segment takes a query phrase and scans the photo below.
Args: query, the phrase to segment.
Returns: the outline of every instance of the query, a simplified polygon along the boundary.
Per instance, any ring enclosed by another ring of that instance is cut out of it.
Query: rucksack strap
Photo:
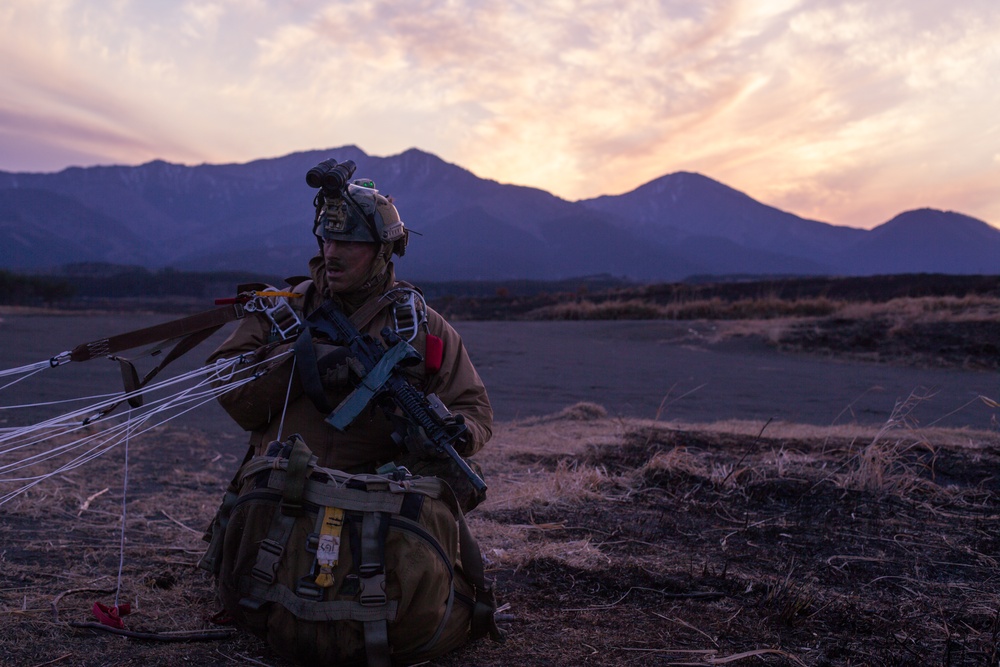
[[[388,515],[382,512],[365,512],[362,521],[360,550],[361,560],[359,568],[360,580],[360,588],[359,603],[366,608],[386,608],[388,601],[386,590],[385,555],[385,543],[389,526]],[[388,641],[388,632],[387,617],[364,622],[364,637],[368,667],[391,667],[391,652]]]
[[[254,448],[249,446],[241,464],[227,488],[220,506],[217,512],[202,538],[209,545],[205,553],[198,563],[198,567],[207,571],[218,577],[220,569],[222,552],[225,534],[232,511],[239,497],[239,486],[241,482],[241,469],[254,457]]]
[[[504,642],[505,636],[496,624],[495,615],[497,604],[495,593],[491,582],[487,582],[481,551],[467,524],[464,516],[460,511],[458,517],[461,561],[463,569],[475,587],[476,593],[475,604],[472,611],[470,637],[474,640],[488,635],[495,642]]]
[[[293,517],[301,516],[303,512],[303,500],[305,492],[309,465],[313,456],[311,451],[301,437],[296,434],[291,437],[292,447],[288,457],[287,470],[280,508],[281,514]]]
[[[451,487],[442,481],[441,486],[443,490],[441,499],[448,503],[458,523],[461,565],[464,572],[475,589],[476,597],[472,612],[470,636],[473,640],[488,636],[495,642],[504,642],[505,636],[496,624],[495,615],[497,604],[495,593],[491,582],[487,581],[480,547],[469,529],[463,512]]]
[[[392,600],[379,607],[365,606],[353,600],[316,601],[301,597],[287,587],[280,584],[268,585],[256,580],[250,580],[243,591],[246,597],[239,603],[245,607],[255,609],[267,603],[278,603],[299,619],[311,622],[324,622],[348,620],[366,624],[366,636],[368,623],[380,623],[385,626],[387,620],[395,620],[398,610],[398,601]]]

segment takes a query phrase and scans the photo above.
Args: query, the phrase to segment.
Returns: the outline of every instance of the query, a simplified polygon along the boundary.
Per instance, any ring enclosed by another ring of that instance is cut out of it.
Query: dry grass
[[[525,319],[548,320],[608,320],[631,319],[661,319],[684,320],[713,319],[731,320],[744,319],[768,319],[788,317],[812,317],[835,314],[840,303],[824,298],[816,298],[792,300],[770,297],[740,299],[731,301],[717,298],[680,301],[664,304],[638,298],[628,299],[611,299],[597,302],[585,299],[546,306],[527,313]]]
[[[1000,315],[1000,298],[978,295],[969,295],[962,297],[949,296],[939,297],[899,298],[880,303],[843,303],[835,312],[836,316],[851,319],[862,319],[878,317],[886,317],[901,324],[919,322],[963,321],[996,320]]]
[[[538,308],[526,314],[526,319],[584,320],[589,319],[665,319],[688,320],[758,320],[812,317],[835,317],[849,319],[864,319],[884,317],[903,322],[975,321],[996,319],[1000,314],[1000,298],[988,295],[902,297],[881,301],[862,301],[821,297],[784,298],[766,294],[761,296],[730,299],[720,297],[702,298],[674,298],[666,303],[657,302],[653,297],[607,297],[603,299],[583,298]]]
[[[1000,366],[1000,343],[997,339],[995,325],[1000,315],[1000,297],[982,295],[893,298],[882,302],[838,300],[821,297],[786,299],[766,296],[728,300],[718,298],[687,300],[659,303],[651,298],[609,299],[602,301],[579,300],[546,306],[527,313],[528,319],[662,319],[691,321],[687,339],[696,344],[715,344],[732,338],[751,337],[785,349],[926,366],[953,366],[994,369]]]

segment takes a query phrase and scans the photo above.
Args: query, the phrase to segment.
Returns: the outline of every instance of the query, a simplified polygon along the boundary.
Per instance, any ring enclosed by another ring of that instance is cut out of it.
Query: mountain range
[[[40,274],[69,263],[96,262],[189,270],[246,270],[269,275],[300,274],[317,247],[310,233],[315,192],[305,183],[305,172],[325,158],[357,162],[356,176],[371,177],[380,191],[392,196],[412,236],[407,254],[398,261],[400,276],[422,281],[535,279],[548,280],[606,274],[638,281],[674,281],[691,276],[862,275],[905,273],[1000,274],[1000,230],[964,214],[930,209],[908,210],[870,231],[801,218],[765,204],[706,176],[685,171],[666,175],[625,194],[567,202],[541,189],[497,183],[415,148],[390,157],[373,157],[353,145],[237,164],[186,166],[157,161],[137,166],[75,167],[51,174],[0,172],[0,268]]]

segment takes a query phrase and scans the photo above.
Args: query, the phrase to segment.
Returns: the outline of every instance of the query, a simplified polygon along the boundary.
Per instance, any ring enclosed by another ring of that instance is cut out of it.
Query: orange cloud
[[[697,170],[767,202],[803,215],[842,224],[872,226],[910,205],[952,207],[1000,225],[1000,203],[985,193],[998,174],[995,109],[1000,108],[1000,18],[993,0],[831,3],[824,0],[715,0],[696,4],[675,0],[557,2],[520,4],[497,0],[411,3],[405,12],[388,0],[347,3],[214,0],[162,6],[68,0],[42,6],[28,0],[9,0],[0,17],[0,134],[26,133],[50,148],[45,153],[132,163],[156,157],[178,161],[236,161],[349,142],[380,155],[416,146],[496,180],[542,187],[569,199],[626,191],[673,170]],[[16,169],[23,144],[5,140],[1,168]]]

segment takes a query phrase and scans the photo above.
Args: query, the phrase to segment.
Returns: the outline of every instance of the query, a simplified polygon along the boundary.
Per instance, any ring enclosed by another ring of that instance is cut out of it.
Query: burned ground
[[[492,497],[469,518],[497,584],[506,643],[479,642],[432,662],[439,666],[489,665],[996,665],[1000,638],[1000,585],[996,560],[1000,544],[1000,437],[988,432],[917,430],[907,428],[904,414],[881,430],[735,423],[700,426],[607,418],[597,406],[581,405],[552,416],[502,424],[482,458]],[[151,433],[131,443],[122,598],[134,607],[126,628],[167,638],[180,630],[208,636],[171,642],[124,638],[69,625],[90,622],[93,602],[113,604],[119,560],[123,451],[41,485],[0,509],[3,571],[0,586],[0,654],[9,665],[285,664],[254,638],[241,634],[218,638],[210,618],[217,609],[209,576],[194,567],[203,546],[200,537],[238,460],[192,432],[178,429]]]

